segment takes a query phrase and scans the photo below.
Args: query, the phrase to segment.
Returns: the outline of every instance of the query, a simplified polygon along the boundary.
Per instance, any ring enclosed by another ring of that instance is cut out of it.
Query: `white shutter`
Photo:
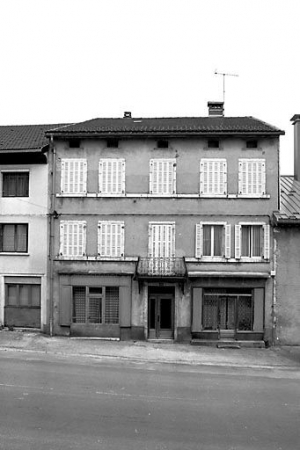
[[[243,195],[254,196],[258,197],[265,194],[266,190],[266,183],[265,160],[263,159],[239,159],[239,194]]]
[[[120,158],[116,159],[111,158],[109,159],[101,159],[99,162],[99,192],[103,194],[109,194],[113,195],[125,193],[125,160]]]
[[[200,224],[196,224],[196,243],[195,254],[196,258],[201,258],[203,254],[203,227],[201,223]]]
[[[85,194],[87,191],[87,163],[85,159],[62,159],[61,164],[61,192],[67,194]]]
[[[103,257],[107,257],[118,258],[124,256],[124,222],[118,221],[114,222],[108,221],[99,221],[98,224],[98,252],[99,256]]]
[[[86,251],[86,222],[82,221],[62,221],[60,224],[60,253],[62,256],[75,257],[81,257],[85,255]]]
[[[154,229],[153,231],[153,226],[150,222],[148,229],[148,255],[150,258],[154,256],[153,253],[153,237]]]
[[[263,249],[264,247],[264,253],[263,255],[264,259],[270,259],[270,225],[265,225],[263,226],[264,234],[264,244]]]
[[[175,256],[175,223],[149,223],[149,230],[148,253],[149,257],[154,257],[167,258]]]
[[[156,195],[170,195],[176,193],[176,159],[150,159],[149,185],[149,193]]]
[[[225,258],[229,259],[231,256],[231,226],[230,224],[226,224],[225,227]]]
[[[213,159],[203,158],[200,162],[200,194],[207,195],[222,195],[227,194],[227,161],[224,159],[219,159],[215,158]]]
[[[237,224],[239,225],[235,225],[235,257],[236,259],[240,259],[241,257],[241,225]]]

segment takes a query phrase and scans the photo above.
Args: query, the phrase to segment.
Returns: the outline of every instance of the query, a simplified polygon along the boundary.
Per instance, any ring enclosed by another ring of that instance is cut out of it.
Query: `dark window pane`
[[[203,228],[203,256],[211,256],[211,226],[207,225],[204,225]]]
[[[105,323],[116,324],[119,322],[119,288],[117,287],[107,287],[106,289],[105,304]]]
[[[212,256],[222,256],[222,242],[223,226],[221,225],[216,225],[218,226],[214,226],[214,255]]]
[[[2,197],[28,197],[29,193],[29,173],[15,172],[10,172],[8,173],[3,173],[3,188]]]
[[[98,324],[102,323],[102,300],[103,299],[99,298],[90,297],[89,300],[89,323],[98,323]]]
[[[219,140],[217,139],[209,139],[208,142],[208,148],[219,148]]]
[[[76,323],[85,323],[86,321],[86,291],[85,287],[74,287],[73,290],[73,322]]]
[[[17,298],[17,285],[7,285],[7,295],[6,304],[9,306],[16,306],[18,305]]]

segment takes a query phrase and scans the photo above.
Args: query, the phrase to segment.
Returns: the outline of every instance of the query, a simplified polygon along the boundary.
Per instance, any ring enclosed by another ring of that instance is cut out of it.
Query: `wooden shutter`
[[[167,258],[175,256],[175,223],[164,223],[166,224],[158,223],[160,224],[149,223],[149,229],[148,252],[149,257],[163,257]]]
[[[231,226],[230,224],[226,224],[225,227],[225,258],[229,259],[231,256]]]
[[[235,225],[235,257],[236,259],[240,259],[241,257],[241,225],[237,224],[239,225]]]
[[[60,254],[63,256],[75,257],[79,257],[83,256],[86,252],[86,221],[62,221],[60,224]]]
[[[270,259],[270,225],[263,225],[263,229],[264,233],[263,255],[264,259]]]
[[[265,163],[265,159],[239,159],[239,194],[253,196],[260,196],[265,194],[266,190],[266,182]]]
[[[98,222],[98,254],[103,257],[124,257],[124,222],[119,221],[115,222],[107,221]]]
[[[120,300],[120,318],[119,322],[121,327],[130,327],[131,325],[131,290],[130,288],[125,286],[121,286],[119,289]]]
[[[150,194],[165,195],[170,195],[176,193],[176,159],[151,159],[150,162],[149,190]]]
[[[255,288],[254,291],[254,314],[253,331],[256,331],[263,332],[264,326],[264,289],[262,288]]]
[[[125,160],[120,158],[120,159],[111,159],[101,159],[99,162],[99,192],[103,194],[120,194],[125,193]]]
[[[87,191],[87,163],[85,159],[77,159],[62,159],[61,164],[61,192],[67,194],[85,194]]]
[[[200,224],[196,224],[196,245],[195,252],[196,258],[201,258],[203,254],[203,227],[201,223]]]
[[[200,160],[200,194],[207,195],[223,195],[227,193],[227,161],[224,159],[209,159],[205,158]]]

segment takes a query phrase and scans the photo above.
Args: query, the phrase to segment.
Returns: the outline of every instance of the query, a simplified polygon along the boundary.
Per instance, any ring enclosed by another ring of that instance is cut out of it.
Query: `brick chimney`
[[[293,122],[294,128],[294,175],[296,180],[300,182],[300,114],[297,114],[292,117],[291,121]]]
[[[207,103],[209,116],[224,116],[224,102],[212,102],[212,101]]]

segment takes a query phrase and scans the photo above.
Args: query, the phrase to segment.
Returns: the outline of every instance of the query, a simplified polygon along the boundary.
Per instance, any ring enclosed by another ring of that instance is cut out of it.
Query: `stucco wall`
[[[277,319],[276,323],[277,343],[283,345],[300,345],[300,253],[300,228],[296,227],[278,227],[274,233],[276,244],[276,315]]]

